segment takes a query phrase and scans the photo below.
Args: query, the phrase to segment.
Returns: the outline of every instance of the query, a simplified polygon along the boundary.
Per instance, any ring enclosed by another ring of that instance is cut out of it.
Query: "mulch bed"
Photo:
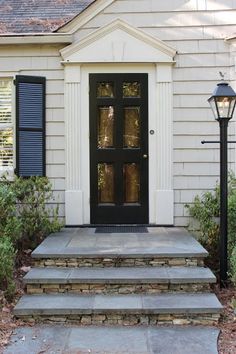
[[[219,324],[217,327],[222,331],[219,337],[218,346],[220,354],[236,354],[236,316],[234,312],[234,307],[236,307],[236,288],[231,286],[227,289],[220,289],[218,285],[215,288],[215,292],[218,298],[224,307],[224,310]]]

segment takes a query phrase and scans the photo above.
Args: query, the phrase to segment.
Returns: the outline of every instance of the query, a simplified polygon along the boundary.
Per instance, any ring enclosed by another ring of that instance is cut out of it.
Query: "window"
[[[13,129],[12,108],[12,81],[8,79],[0,79],[0,170],[5,170],[13,168]]]

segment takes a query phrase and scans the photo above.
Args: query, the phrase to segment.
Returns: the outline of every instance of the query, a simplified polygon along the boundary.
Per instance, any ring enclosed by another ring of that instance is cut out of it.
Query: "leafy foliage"
[[[15,287],[13,275],[15,256],[15,251],[12,243],[9,237],[3,237],[1,238],[0,239],[0,288],[5,291],[5,295],[8,300],[11,300],[14,295],[15,289]]]
[[[230,269],[231,279],[235,286],[236,284],[236,244],[235,247],[233,249],[230,259]]]
[[[0,223],[0,238],[5,237],[9,237],[15,244],[16,240],[20,237],[22,227],[20,219],[17,216],[17,201],[16,196],[14,192],[7,184],[3,183],[3,185],[1,182],[0,187],[0,216],[1,214]]]
[[[220,215],[220,186],[217,184],[213,192],[206,192],[201,195],[195,197],[192,205],[186,205],[189,211],[190,216],[198,221],[198,226],[195,230],[199,236],[199,240],[209,252],[212,263],[217,264],[218,267],[219,255],[219,224],[218,220]],[[230,172],[228,180],[228,254],[230,259],[234,248],[236,244],[236,187],[235,189],[236,181],[235,176]],[[233,265],[230,263],[231,269]],[[232,268],[231,273],[232,275]]]
[[[228,200],[228,250],[229,254],[232,254],[234,247],[235,249],[236,243],[236,190],[233,190]]]
[[[16,257],[16,250],[20,251],[26,248],[34,248],[42,241],[45,236],[52,232],[59,231],[62,226],[58,218],[58,207],[54,208],[50,208],[47,204],[53,200],[52,188],[48,179],[44,177],[31,177],[26,179],[15,177],[13,181],[9,181],[6,175],[0,179],[0,268],[0,281],[1,289],[5,291],[11,297],[14,291],[13,270]]]

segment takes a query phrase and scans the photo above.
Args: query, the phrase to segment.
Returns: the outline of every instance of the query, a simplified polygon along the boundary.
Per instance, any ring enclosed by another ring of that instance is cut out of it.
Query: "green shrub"
[[[1,214],[0,223],[0,238],[5,236],[8,237],[15,243],[20,236],[21,234],[21,222],[17,216],[16,200],[16,196],[14,192],[12,190],[9,185],[1,183],[0,184],[0,216]]]
[[[33,177],[25,179],[16,177],[11,181],[5,176],[0,179],[0,270],[0,287],[4,292],[7,299],[11,300],[14,294],[15,290],[14,278],[13,274],[16,257],[15,249],[20,250],[27,248],[34,248],[42,241],[45,236],[52,232],[59,231],[62,226],[58,218],[58,207],[54,208],[50,208],[47,204],[53,200],[51,185],[48,179],[44,177]],[[20,252],[18,252],[18,261],[20,264]]]
[[[198,221],[198,227],[193,230],[199,235],[199,240],[208,251],[211,259],[211,263],[215,264],[216,269],[218,268],[219,258],[219,223],[217,219],[219,219],[220,209],[220,189],[218,183],[213,192],[206,192],[199,196],[195,197],[192,205],[186,205],[189,211],[189,215]],[[229,175],[228,188],[228,254],[230,259],[234,247],[236,244],[236,200],[235,177],[231,172]]]
[[[230,259],[230,271],[231,279],[235,286],[236,286],[236,244],[235,247],[233,249]]]
[[[200,196],[195,197],[192,205],[186,205],[189,211],[189,213],[194,219],[198,221],[198,227],[193,230],[198,234],[199,240],[208,251],[211,258],[218,259],[219,245],[219,225],[217,219],[219,216],[219,186],[216,186],[214,192],[206,192]]]
[[[17,209],[18,217],[20,218],[22,226],[21,243],[23,247],[34,247],[42,241],[45,236],[52,232],[59,231],[62,225],[60,223],[58,217],[58,207],[54,208],[50,208],[46,205],[53,199],[51,185],[47,177],[32,177],[27,179],[20,178],[16,178],[12,185],[12,189],[17,199]]]
[[[41,242],[45,236],[52,232],[59,231],[62,226],[58,218],[58,207],[54,208],[50,208],[47,203],[51,202],[53,198],[51,185],[47,177],[35,177],[25,178],[15,177],[13,181],[9,181],[6,177],[2,177],[0,185],[0,199],[2,195],[3,204],[1,208],[5,210],[3,221],[0,221],[0,235],[9,236],[17,249],[28,248],[33,248]]]
[[[236,190],[234,189],[233,189],[230,194],[228,200],[228,250],[229,254],[232,254],[233,250],[236,245]]]
[[[12,243],[9,237],[1,237],[0,240],[0,287],[4,292],[5,296],[9,301],[13,298],[15,291],[15,286],[13,274],[14,269],[15,255],[15,251]]]

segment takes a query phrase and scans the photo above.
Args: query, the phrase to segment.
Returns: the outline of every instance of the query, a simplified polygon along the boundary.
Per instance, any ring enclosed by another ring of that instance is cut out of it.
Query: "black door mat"
[[[102,226],[96,228],[95,233],[148,233],[148,231],[147,227],[139,226],[106,226],[102,227]]]

